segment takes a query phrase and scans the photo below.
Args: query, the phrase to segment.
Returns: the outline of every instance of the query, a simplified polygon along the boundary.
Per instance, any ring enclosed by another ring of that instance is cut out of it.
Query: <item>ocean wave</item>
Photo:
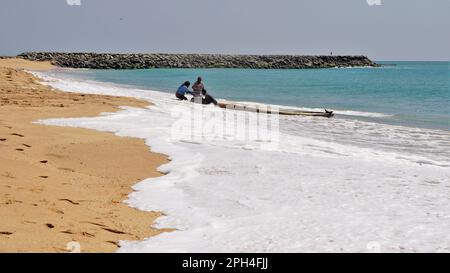
[[[145,91],[161,92],[162,93],[167,94],[166,92],[151,90],[146,89],[146,90],[123,84],[119,84],[102,82],[90,80],[80,79],[76,79],[65,76],[68,78],[62,78],[69,83],[68,86],[65,86],[61,89],[74,89],[71,86],[89,83],[99,86],[108,87],[133,89]],[[219,101],[224,102],[235,103],[243,105],[248,105],[262,107],[278,107],[279,109],[283,109],[295,111],[317,111],[321,112],[324,111],[324,108],[317,108],[297,106],[293,106],[263,103],[247,101],[232,101],[224,99],[219,99]],[[336,115],[340,115],[352,117],[382,118],[387,118],[392,117],[395,115],[383,113],[361,111],[342,109],[337,109],[327,108],[327,110],[333,110]],[[44,73],[38,72],[31,72],[35,75],[42,78],[46,81],[57,81],[61,79],[61,75],[55,76],[59,73],[56,70],[56,75],[48,72]],[[64,68],[60,71],[67,72],[79,70],[77,69],[73,70]]]
[[[450,171],[446,164],[430,158],[437,150],[446,151],[436,143],[448,141],[448,135],[440,132],[341,119],[322,119],[291,117],[280,121],[280,137],[278,145],[272,149],[265,149],[259,141],[221,140],[206,137],[211,132],[200,131],[200,141],[185,141],[173,136],[172,124],[185,121],[186,117],[171,115],[171,109],[176,108],[187,114],[199,105],[172,100],[173,95],[165,93],[76,80],[58,79],[56,75],[40,74],[51,81],[45,83],[63,90],[87,93],[128,96],[151,100],[154,104],[147,109],[127,107],[120,111],[92,118],[55,119],[39,121],[44,124],[78,127],[114,132],[118,135],[141,138],[156,152],[170,155],[171,161],[158,169],[167,175],[145,180],[134,186],[127,203],[137,209],[164,212],[164,216],[157,219],[155,227],[176,229],[176,231],[161,234],[140,242],[122,241],[119,252],[313,252],[317,251],[366,252],[375,241],[383,251],[435,251],[448,248],[447,242],[442,240],[448,233],[450,223],[446,217],[436,217],[450,211],[448,199],[449,193]],[[199,118],[208,118],[209,114],[227,110],[212,107]],[[422,154],[417,154],[423,145],[432,151]],[[380,143],[392,149],[381,148]]]

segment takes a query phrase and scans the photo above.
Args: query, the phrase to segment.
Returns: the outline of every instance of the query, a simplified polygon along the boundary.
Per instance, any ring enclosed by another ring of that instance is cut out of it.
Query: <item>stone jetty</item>
[[[234,55],[212,54],[122,54],[100,53],[69,53],[47,52],[28,52],[18,55],[19,58],[36,61],[50,61],[55,65],[62,67],[98,69],[137,69],[160,68],[239,68],[262,69],[296,69],[319,68],[379,66],[365,56],[317,56],[295,55]]]

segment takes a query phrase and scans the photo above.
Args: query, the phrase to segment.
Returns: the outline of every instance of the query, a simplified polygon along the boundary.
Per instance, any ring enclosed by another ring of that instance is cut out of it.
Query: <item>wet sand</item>
[[[95,116],[103,112],[117,111],[118,106],[146,107],[149,103],[131,98],[65,93],[40,84],[36,78],[21,69],[36,70],[53,69],[50,63],[31,62],[18,59],[0,59],[0,214],[3,218],[0,222],[0,252],[68,252],[68,243],[74,241],[80,244],[82,252],[112,252],[117,249],[119,240],[139,240],[164,232],[150,227],[152,223],[161,213],[155,212],[143,212],[129,207],[123,202],[132,191],[131,186],[146,178],[160,176],[156,168],[167,161],[167,157],[160,154],[152,153],[143,140],[119,137],[113,134],[84,129],[62,127],[33,124],[33,121],[46,118]]]

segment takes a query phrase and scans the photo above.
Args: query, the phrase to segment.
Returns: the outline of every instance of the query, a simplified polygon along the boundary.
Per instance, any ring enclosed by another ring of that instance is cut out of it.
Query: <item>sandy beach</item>
[[[112,252],[117,249],[119,240],[140,240],[163,232],[150,227],[152,223],[160,214],[139,211],[128,206],[124,203],[134,184],[146,178],[160,176],[156,168],[168,160],[164,155],[152,153],[142,140],[118,137],[113,134],[84,129],[71,128],[33,124],[36,120],[50,118],[95,116],[103,112],[115,112],[118,106],[146,107],[148,102],[130,98],[68,93],[61,92],[38,83],[38,79],[23,70],[48,70],[53,68],[50,63],[32,62],[19,59],[0,59],[0,162],[0,213],[3,219],[0,223],[0,252],[68,252],[67,243],[73,241],[80,242],[81,252]]]

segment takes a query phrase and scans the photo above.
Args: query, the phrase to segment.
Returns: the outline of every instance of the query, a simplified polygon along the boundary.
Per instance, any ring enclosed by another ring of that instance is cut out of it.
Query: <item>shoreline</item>
[[[75,241],[80,243],[81,252],[111,252],[117,250],[119,240],[142,240],[165,231],[152,228],[151,223],[162,214],[155,212],[144,212],[130,207],[123,202],[132,191],[133,185],[147,178],[162,176],[155,168],[169,161],[165,155],[153,153],[141,139],[120,137],[113,134],[87,129],[43,125],[32,123],[38,120],[52,118],[97,116],[101,113],[119,111],[118,106],[147,107],[149,102],[131,98],[62,92],[38,83],[38,78],[22,70],[47,71],[55,68],[48,62],[34,62],[17,59],[0,59],[0,158],[4,163],[0,168],[0,213],[9,220],[0,223],[0,252],[68,252],[67,243]]]

